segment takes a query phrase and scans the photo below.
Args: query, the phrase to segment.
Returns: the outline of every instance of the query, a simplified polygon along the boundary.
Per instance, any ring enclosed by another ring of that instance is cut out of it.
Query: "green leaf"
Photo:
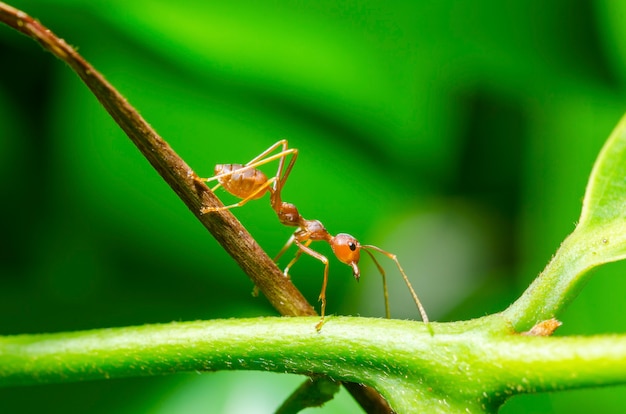
[[[600,153],[592,171],[587,188],[582,211],[578,227],[600,227],[609,226],[623,229],[626,215],[626,116],[624,116],[611,135]]]
[[[564,242],[543,272],[526,291],[505,313],[510,319],[518,331],[530,328],[537,322],[555,317],[577,294],[590,275],[589,271],[599,265],[624,259],[626,255],[626,116],[624,116],[612,133],[597,158],[588,183],[579,222],[574,231]]]

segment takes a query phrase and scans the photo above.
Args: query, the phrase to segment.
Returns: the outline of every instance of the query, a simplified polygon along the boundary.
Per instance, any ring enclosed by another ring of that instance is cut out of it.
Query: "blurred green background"
[[[320,219],[332,233],[345,232],[397,254],[432,319],[442,321],[473,318],[503,309],[517,297],[542,268],[577,220],[587,178],[597,153],[626,108],[626,3],[618,1],[521,1],[502,2],[338,1],[258,2],[43,0],[10,2],[34,16],[75,47],[123,93],[200,176],[210,176],[215,163],[246,162],[282,137],[302,151],[283,196],[297,205],[304,217]],[[0,26],[0,164],[2,235],[0,270],[0,334],[51,332],[163,322],[276,314],[264,298],[251,297],[252,284],[148,164],[71,70],[24,36]],[[0,412],[125,413],[270,412],[302,382],[302,377],[253,372],[226,372],[21,388],[0,389]],[[622,301],[626,291],[625,264],[603,267],[565,314],[558,335],[626,332]],[[349,268],[332,259],[328,295],[329,314],[384,316],[380,278],[373,264],[364,258],[361,283],[355,284]],[[623,412],[625,387],[515,397],[504,406],[502,413]],[[234,212],[272,257],[291,233],[279,225],[265,197]],[[390,275],[393,317],[418,319],[418,313],[392,262],[380,258]],[[314,304],[321,286],[322,265],[305,257],[292,270],[293,281]],[[355,402],[344,392],[318,412],[359,412]],[[319,252],[330,254],[329,246],[317,245]]]

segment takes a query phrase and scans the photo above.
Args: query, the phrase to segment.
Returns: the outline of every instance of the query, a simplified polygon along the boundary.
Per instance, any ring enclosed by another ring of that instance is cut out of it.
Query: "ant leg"
[[[205,214],[211,212],[215,212],[229,209],[239,207],[245,205],[249,201],[256,198],[260,194],[266,190],[274,181],[277,181],[275,176],[267,181],[253,192],[238,202],[227,206],[208,207],[204,207],[200,209],[200,214]],[[210,190],[213,192],[221,185],[219,184]]]
[[[315,251],[308,247],[308,246],[312,240],[308,240],[303,244],[296,240],[294,242],[299,248],[303,252],[321,261],[324,265],[324,277],[321,291],[318,299],[321,303],[321,318],[315,327],[318,332],[320,331],[324,323],[326,303],[326,290],[328,279],[329,266],[329,262],[327,258],[321,254]]]
[[[277,262],[279,259],[294,242],[299,245],[303,245],[296,241],[295,234],[289,238],[287,242],[279,252],[274,259],[274,262]],[[301,256],[303,252],[299,249],[295,254],[293,259],[288,263],[283,272],[285,277],[290,278],[289,273],[290,268],[296,263]],[[303,244],[308,247],[313,240],[308,240]]]
[[[293,259],[289,262],[285,268],[284,273],[286,277],[289,277],[289,271],[294,264],[298,261],[301,256],[303,252],[303,251],[299,249],[295,254]],[[307,247],[311,244],[312,240],[307,240],[303,245]],[[296,240],[296,244],[299,246],[301,245]]]
[[[254,168],[279,158],[279,163],[273,187],[272,198],[280,200],[280,193],[295,163],[298,154],[298,150],[294,148],[288,148],[288,141],[284,139],[275,143],[262,153],[247,163],[244,168]],[[285,161],[288,155],[292,156],[286,169],[284,169]],[[271,156],[267,156],[270,154],[278,147],[282,147],[281,151]]]
[[[222,184],[218,182],[218,184],[216,184],[212,189],[211,187],[211,192],[215,193],[215,192],[218,188],[222,186]]]
[[[362,248],[371,255],[369,256],[373,258],[373,255],[366,249],[371,249],[381,253],[389,258],[395,262],[406,284],[421,315],[422,320],[425,324],[429,324],[429,320],[425,310],[413,288],[406,274],[400,264],[398,260],[396,255],[389,252],[383,250],[376,246],[370,245],[363,245]],[[374,260],[380,271],[381,269],[380,265]]]
[[[282,146],[282,148],[281,153],[286,151],[288,148],[286,139],[283,139],[273,144],[267,149],[244,165],[248,166],[254,164],[263,159],[269,154],[271,153],[277,148]]]
[[[295,255],[293,259],[288,263],[284,270],[284,276],[290,278],[289,273],[289,271],[297,261],[298,261],[302,254],[302,251],[298,250]]]
[[[295,238],[296,237],[293,233],[285,244],[281,249],[278,254],[274,257],[273,261],[276,263],[279,259],[288,249],[294,242]],[[252,294],[255,298],[256,297],[258,296],[259,290],[258,286],[255,285]],[[284,272],[284,276],[288,278],[289,278],[288,271],[288,267]]]
[[[281,151],[277,155],[280,159],[279,164],[276,175],[278,181],[281,181],[281,176],[283,172],[285,159],[288,154],[292,154],[297,157],[297,149],[288,149],[288,142],[285,138],[275,143],[263,152],[244,165],[248,167],[252,165],[262,165],[258,163],[277,148],[282,147]],[[289,165],[287,171],[286,175],[288,175],[295,160],[291,160]],[[263,161],[267,162],[273,160],[275,156],[270,157],[266,157],[269,158]],[[276,190],[276,183],[273,189]],[[286,177],[282,180],[282,181],[286,180]]]
[[[274,190],[271,195],[271,204],[274,209],[277,213],[282,203],[281,193],[284,186],[289,176],[297,158],[298,154],[298,150],[293,148],[288,150],[285,146],[282,152],[286,153],[287,151],[291,151],[291,157],[289,163],[285,169],[284,166],[286,155],[280,159],[278,168],[276,176],[277,180],[274,185],[273,190]],[[284,140],[285,144],[286,146],[286,140]]]
[[[288,240],[285,244],[281,249],[278,254],[273,258],[274,262],[277,262],[288,249],[294,242],[295,238],[295,234],[292,234]]]
[[[294,257],[289,263],[285,269],[284,273],[287,278],[288,276],[288,271],[302,255],[303,252],[321,261],[324,265],[324,275],[322,287],[318,300],[321,302],[321,318],[315,327],[318,332],[320,331],[324,323],[326,303],[326,289],[328,280],[329,266],[329,262],[327,258],[321,254],[311,249],[309,246],[313,240],[307,240],[303,243],[299,242],[295,237],[295,235],[292,235],[284,246],[277,255],[273,261],[277,261],[292,244],[296,244],[299,249],[296,253]]]

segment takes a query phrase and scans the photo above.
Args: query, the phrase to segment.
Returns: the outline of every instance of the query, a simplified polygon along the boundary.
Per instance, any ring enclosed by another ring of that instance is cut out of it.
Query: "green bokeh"
[[[314,1],[293,2],[12,1],[78,48],[130,101],[199,175],[210,176],[215,162],[245,162],[282,137],[302,151],[283,194],[308,218],[319,218],[332,233],[345,232],[398,254],[432,319],[465,319],[504,309],[544,266],[577,219],[587,177],[604,141],[625,110],[626,50],[623,20],[626,6],[620,2],[518,1],[514,2]],[[0,334],[47,332],[183,320],[275,314],[263,298],[252,299],[250,282],[157,175],[72,72],[29,39],[0,26],[0,165],[2,189],[3,243],[0,265]],[[204,412],[217,401],[198,397],[198,385],[191,375],[173,377],[0,390],[0,412],[174,412]],[[626,331],[620,303],[626,288],[623,263],[604,267],[564,315],[560,335]],[[375,267],[364,259],[362,282],[355,284],[348,268],[333,260],[327,301],[329,313],[383,316],[382,295]],[[601,412],[622,412],[624,388],[513,398],[502,412],[584,412],[601,407]],[[266,198],[234,211],[271,256],[278,251],[291,232],[277,223]],[[313,303],[320,291],[322,266],[305,257],[292,270],[294,281]],[[382,263],[390,272],[393,316],[417,319],[417,313],[392,263]],[[253,374],[265,386],[276,382],[272,392],[284,398],[299,384]],[[199,380],[209,388],[253,383],[243,372],[222,381]],[[332,401],[323,412],[347,412],[344,403]],[[328,246],[315,246],[329,255]]]

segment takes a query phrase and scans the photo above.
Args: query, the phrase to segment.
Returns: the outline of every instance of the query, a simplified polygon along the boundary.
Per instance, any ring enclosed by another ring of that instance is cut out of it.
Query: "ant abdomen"
[[[260,170],[253,168],[248,168],[244,169],[245,166],[241,164],[216,164],[214,171],[216,176],[225,175],[222,177],[218,178],[218,182],[230,193],[237,197],[242,198],[250,197],[252,199],[257,199],[262,197],[267,191],[268,187],[260,191],[259,190],[268,180],[267,176]]]

